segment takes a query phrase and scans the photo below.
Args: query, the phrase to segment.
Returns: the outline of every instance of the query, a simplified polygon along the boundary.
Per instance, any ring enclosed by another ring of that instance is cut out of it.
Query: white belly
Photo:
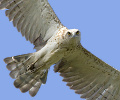
[[[63,49],[58,48],[56,44],[51,44],[53,45],[47,45],[42,48],[42,49],[35,53],[36,56],[38,60],[37,61],[35,64],[35,66],[36,66],[42,69],[46,69],[47,67],[47,69],[52,65],[56,63],[60,60],[61,60],[64,55],[64,53],[66,49],[65,48]]]

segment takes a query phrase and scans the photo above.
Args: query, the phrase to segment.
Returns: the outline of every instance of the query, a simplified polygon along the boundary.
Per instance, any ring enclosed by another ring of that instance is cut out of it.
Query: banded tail
[[[7,69],[11,71],[10,74],[10,75],[13,79],[17,79],[14,81],[14,85],[15,87],[20,89],[22,93],[29,91],[29,93],[33,98],[37,93],[38,91],[41,86],[41,84],[45,84],[47,79],[48,69],[45,70],[35,69],[41,66],[36,66],[35,63],[36,63],[38,59],[35,58],[35,53],[29,53],[31,54],[26,54],[12,57],[8,57],[4,59],[4,61],[7,65],[7,67],[6,65]]]

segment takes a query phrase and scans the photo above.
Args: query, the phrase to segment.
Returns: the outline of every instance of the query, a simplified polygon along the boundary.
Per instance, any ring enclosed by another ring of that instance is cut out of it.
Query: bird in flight
[[[11,71],[10,76],[14,79],[15,79],[14,83],[15,87],[20,89],[22,93],[29,91],[29,93],[33,98],[37,93],[41,85],[46,83],[48,71],[51,65],[55,64],[54,66],[54,70],[55,72],[59,72],[62,77],[64,78],[63,81],[67,82],[67,84],[70,88],[71,89],[75,90],[75,93],[80,94],[82,99],[83,98],[84,98],[88,100],[119,100],[120,96],[120,91],[119,86],[120,84],[118,80],[120,79],[120,72],[104,62],[92,54],[83,47],[80,41],[81,41],[81,32],[77,29],[69,29],[62,24],[56,15],[48,2],[48,0],[0,0],[0,9],[7,9],[6,12],[6,16],[8,16],[9,20],[13,22],[13,24],[23,36],[33,44],[34,44],[34,48],[36,49],[36,52],[32,53],[26,54],[10,57],[5,58],[4,60],[7,65],[7,69]]]

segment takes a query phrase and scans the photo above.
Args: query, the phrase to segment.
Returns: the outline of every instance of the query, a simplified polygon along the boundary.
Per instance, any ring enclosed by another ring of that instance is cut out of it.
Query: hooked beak
[[[73,38],[75,38],[79,36],[73,35]]]

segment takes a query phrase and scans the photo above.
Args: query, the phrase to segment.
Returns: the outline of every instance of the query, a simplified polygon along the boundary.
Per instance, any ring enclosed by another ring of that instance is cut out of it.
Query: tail
[[[37,61],[36,57],[35,59],[35,54],[33,53],[29,53],[31,54],[27,54],[11,57],[5,58],[4,61],[7,65],[7,67],[6,65],[7,69],[11,71],[10,74],[10,75],[13,79],[17,79],[14,82],[15,87],[20,89],[22,93],[29,91],[29,93],[32,97],[36,95],[38,91],[41,86],[41,84],[45,84],[47,79],[48,69],[44,70],[37,69],[41,66],[35,66],[35,64]]]

